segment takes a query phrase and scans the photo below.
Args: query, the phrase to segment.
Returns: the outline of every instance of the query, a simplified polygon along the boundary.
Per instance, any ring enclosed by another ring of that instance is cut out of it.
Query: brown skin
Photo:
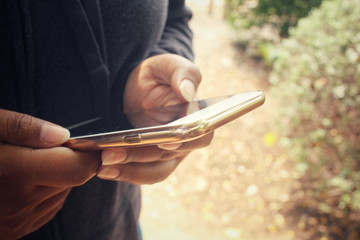
[[[59,147],[68,137],[67,131],[63,128],[63,132],[49,132],[48,127],[54,125],[30,116],[0,109],[0,148],[0,239],[8,240],[17,239],[37,229],[52,219],[62,206],[66,197],[73,186],[81,185],[94,176],[99,165],[99,154],[80,153],[64,147]],[[52,142],[48,142],[43,137],[46,130],[52,135]]]
[[[173,144],[140,148],[116,149],[109,149],[99,153],[91,153],[77,152],[61,146],[69,137],[68,131],[51,123],[23,114],[0,109],[0,240],[5,240],[17,239],[36,230],[51,220],[61,208],[72,187],[82,185],[98,173],[98,177],[111,180],[127,182],[137,184],[146,184],[158,182],[164,179],[173,172],[176,167],[191,150],[207,146],[212,138],[212,133],[197,140],[179,145]],[[124,108],[128,111],[141,108],[148,108],[177,103],[187,100],[192,94],[185,96],[181,90],[181,83],[185,78],[194,84],[194,92],[201,80],[200,74],[194,64],[179,56],[168,54],[164,54],[147,59],[134,69],[129,77],[124,96]],[[116,170],[111,175],[109,169]],[[98,168],[102,161],[102,166]]]
[[[193,97],[195,97],[195,92],[201,80],[201,75],[195,64],[184,58],[177,55],[169,54],[163,54],[146,59],[135,68],[129,76],[125,90],[124,99],[124,107],[125,111],[130,111],[138,109],[146,109],[174,104],[187,101],[189,96],[184,96],[181,85],[184,80],[191,81],[194,87]],[[192,150],[208,146],[212,139],[213,135],[212,133],[196,140],[178,145],[167,145],[143,147],[144,148],[114,149],[103,150],[102,159],[103,164],[99,170],[98,177],[105,179],[128,182],[135,184],[152,184],[163,180],[169,176],[175,169],[178,165]],[[110,158],[105,161],[110,155]]]

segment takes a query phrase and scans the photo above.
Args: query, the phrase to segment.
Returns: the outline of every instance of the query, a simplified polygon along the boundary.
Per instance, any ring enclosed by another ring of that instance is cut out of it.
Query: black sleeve
[[[167,19],[164,30],[162,36],[160,40],[156,46],[150,54],[150,56],[166,53],[172,53],[180,55],[193,61],[194,56],[192,48],[192,40],[193,34],[189,27],[188,23],[192,16],[191,10],[185,6],[185,0],[169,0],[168,12]]]

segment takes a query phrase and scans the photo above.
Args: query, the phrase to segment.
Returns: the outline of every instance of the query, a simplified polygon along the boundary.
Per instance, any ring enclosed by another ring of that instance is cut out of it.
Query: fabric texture
[[[128,74],[140,62],[148,57],[164,53],[173,53],[181,55],[189,59],[193,59],[191,42],[192,34],[187,24],[192,13],[185,7],[184,0],[44,0],[0,0],[0,108],[29,114],[66,127],[108,112],[121,112],[123,91]],[[138,239],[138,221],[140,206],[140,188],[131,184],[101,180],[95,177],[82,186],[73,188],[63,207],[50,222],[22,239],[75,239],[79,240],[86,239],[127,240]]]

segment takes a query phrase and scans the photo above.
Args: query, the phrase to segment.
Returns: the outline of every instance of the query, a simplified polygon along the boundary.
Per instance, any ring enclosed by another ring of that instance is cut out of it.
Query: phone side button
[[[132,144],[136,143],[140,143],[141,141],[141,137],[139,135],[135,134],[133,135],[128,135],[124,137],[124,142],[127,143]]]

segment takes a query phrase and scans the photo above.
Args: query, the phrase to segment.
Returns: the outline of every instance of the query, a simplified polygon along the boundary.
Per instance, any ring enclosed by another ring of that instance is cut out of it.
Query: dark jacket
[[[0,0],[0,108],[26,113],[64,126],[68,126],[110,111],[122,111],[122,97],[124,85],[131,69],[144,59],[153,55],[170,52],[192,59],[191,41],[192,35],[187,23],[192,14],[184,5],[184,0],[10,0]],[[73,189],[66,200],[64,206],[51,222],[23,239],[107,239],[119,239],[129,240],[138,238],[136,226],[140,207],[140,188],[130,184],[107,181],[94,178],[84,185]]]

